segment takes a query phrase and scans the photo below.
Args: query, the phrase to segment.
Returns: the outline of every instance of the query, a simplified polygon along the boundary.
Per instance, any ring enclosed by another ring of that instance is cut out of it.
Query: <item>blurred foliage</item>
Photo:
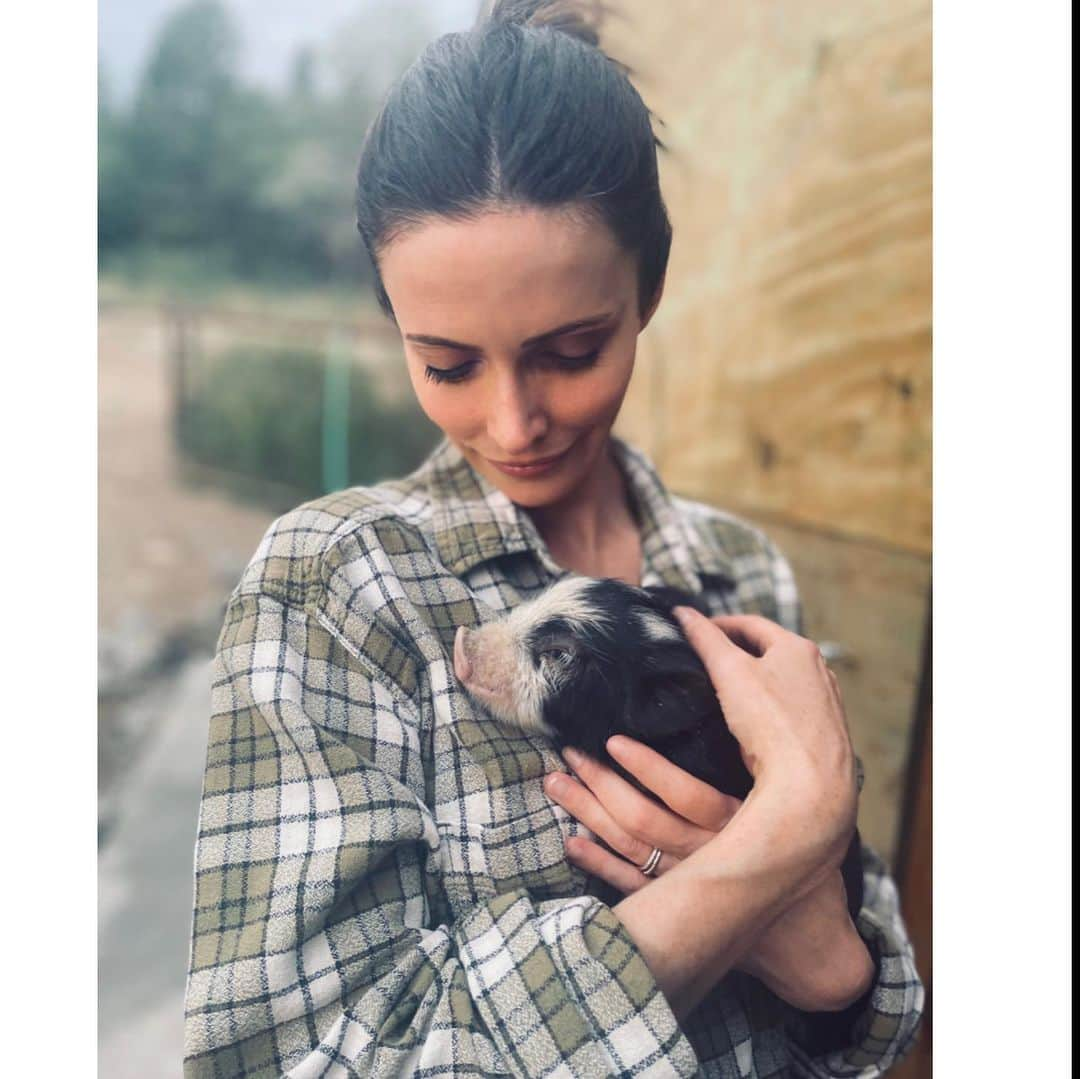
[[[242,347],[214,357],[190,356],[185,374],[185,393],[178,415],[178,441],[183,451],[198,464],[292,487],[304,498],[322,494],[322,434],[325,356],[315,350]],[[348,380],[348,484],[370,484],[407,473],[417,466],[439,439],[440,433],[427,419],[411,396],[397,404],[382,399],[368,372],[351,365]]]
[[[285,89],[273,93],[247,85],[239,73],[242,44],[226,7],[218,0],[192,0],[164,20],[131,101],[121,106],[112,95],[106,70],[99,72],[99,268],[136,282],[159,278],[185,291],[238,280],[271,285],[358,286],[370,279],[370,266],[355,230],[353,182],[361,140],[388,85],[432,36],[421,0],[382,0],[348,21],[326,46],[297,49]]]

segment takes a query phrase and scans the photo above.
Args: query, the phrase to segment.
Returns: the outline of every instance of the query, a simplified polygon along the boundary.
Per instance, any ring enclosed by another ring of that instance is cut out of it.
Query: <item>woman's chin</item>
[[[488,477],[493,484],[497,487],[513,502],[524,509],[537,510],[556,505],[565,501],[577,490],[584,481],[584,477],[577,470],[564,476],[527,480],[514,480],[504,476]]]
[[[545,483],[514,481],[507,482],[504,478],[503,482],[491,481],[514,503],[525,509],[537,509],[560,502],[571,488],[564,484],[559,484],[549,481]]]

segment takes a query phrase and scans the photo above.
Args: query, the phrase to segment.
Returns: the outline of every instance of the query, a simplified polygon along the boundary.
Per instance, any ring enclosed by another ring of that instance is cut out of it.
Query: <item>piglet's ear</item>
[[[703,720],[715,719],[720,710],[714,691],[705,673],[688,670],[676,673],[646,674],[639,683],[634,698],[629,705],[627,719],[628,733],[647,742],[673,735],[699,726]]]
[[[678,589],[666,586],[651,586],[644,589],[658,607],[669,612],[676,606],[689,606],[708,616],[711,612],[700,599]]]

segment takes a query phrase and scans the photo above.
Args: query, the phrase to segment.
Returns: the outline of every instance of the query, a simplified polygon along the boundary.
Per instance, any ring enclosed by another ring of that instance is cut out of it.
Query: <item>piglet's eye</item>
[[[539,656],[540,662],[559,663],[564,663],[569,657],[569,652],[561,648],[551,648],[540,651]]]

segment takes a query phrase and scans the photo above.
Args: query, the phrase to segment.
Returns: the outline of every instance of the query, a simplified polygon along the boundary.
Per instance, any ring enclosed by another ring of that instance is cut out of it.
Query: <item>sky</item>
[[[332,38],[334,31],[352,16],[376,5],[377,0],[225,0],[225,4],[235,19],[243,39],[243,71],[253,81],[270,88],[280,87],[287,75],[293,51],[301,45],[324,43]],[[98,0],[98,57],[107,71],[111,91],[120,99],[125,101],[133,89],[157,31],[165,17],[187,0]],[[435,35],[468,28],[473,23],[479,0],[426,0]]]

